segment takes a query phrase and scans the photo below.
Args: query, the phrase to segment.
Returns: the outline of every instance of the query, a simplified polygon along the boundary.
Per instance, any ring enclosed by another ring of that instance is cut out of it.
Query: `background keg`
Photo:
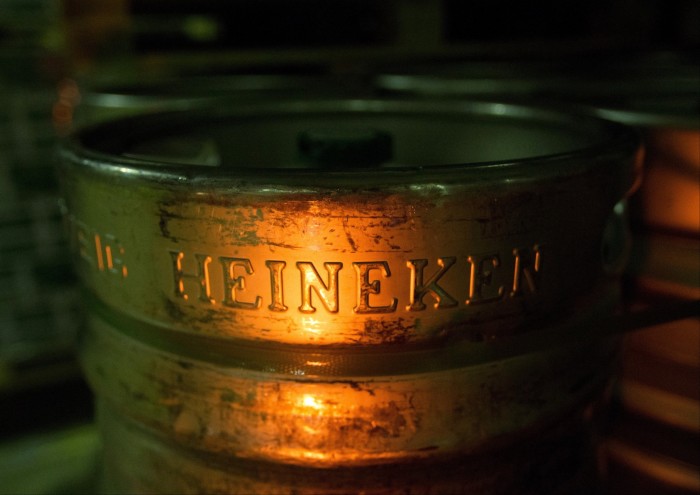
[[[636,243],[632,256],[627,283],[629,304],[634,307],[647,307],[675,300],[697,300],[700,296],[700,141],[700,94],[682,94],[682,85],[677,93],[662,94],[654,98],[630,98],[622,104],[608,106],[599,112],[610,118],[637,126],[644,135],[646,144],[645,181],[632,204],[633,224]],[[697,493],[700,486],[700,318],[696,317],[676,321],[627,336],[625,341],[624,364],[619,394],[620,410],[613,427],[609,447],[612,487],[623,493],[632,489],[642,493]]]
[[[78,418],[87,419],[90,415],[91,397],[82,380],[73,354],[76,334],[81,320],[78,299],[78,291],[60,215],[53,159],[56,136],[52,123],[52,109],[56,81],[65,75],[66,63],[60,49],[59,13],[56,5],[49,1],[4,2],[0,14],[0,438],[5,439]],[[46,408],[46,401],[54,402],[55,408]]]
[[[320,99],[270,102],[227,109],[142,116],[86,129],[63,148],[61,171],[64,205],[79,275],[87,291],[91,322],[82,340],[82,363],[99,402],[99,425],[105,442],[105,488],[117,491],[264,491],[322,493],[360,489],[372,493],[478,489],[489,494],[517,489],[522,493],[590,492],[596,488],[593,422],[598,401],[606,393],[617,355],[617,341],[591,331],[597,320],[610,313],[617,300],[615,263],[601,255],[617,205],[637,182],[637,139],[626,128],[596,120],[510,105]]]
[[[198,108],[205,104],[218,105],[238,105],[258,100],[287,99],[291,97],[312,99],[324,96],[366,97],[370,95],[372,87],[361,75],[335,75],[327,73],[308,71],[295,71],[288,73],[248,73],[242,74],[191,70],[183,73],[156,74],[146,78],[123,71],[108,71],[104,74],[90,74],[78,79],[67,78],[59,83],[59,102],[66,117],[61,123],[60,130],[64,134],[86,125],[131,115]]]
[[[697,90],[700,80],[696,58],[667,56],[661,59],[642,60],[628,73],[612,71],[582,80],[573,93],[562,91],[562,96],[584,110],[637,128],[643,136],[645,146],[644,179],[639,190],[630,203],[633,247],[626,275],[626,304],[633,309],[667,306],[686,300],[698,300],[700,284],[700,97]],[[700,325],[696,310],[693,317],[674,321],[629,335],[625,340],[620,388],[617,395],[618,415],[613,417],[607,449],[611,493],[696,493],[700,488]]]
[[[455,63],[410,67],[379,75],[376,80],[379,89],[390,94],[405,96],[459,99],[470,99],[493,93],[515,101],[535,101],[577,112],[590,113],[636,127],[643,136],[646,149],[643,183],[630,205],[633,239],[630,264],[626,271],[626,303],[631,310],[653,307],[663,308],[680,300],[697,300],[700,283],[700,185],[699,95],[700,77],[696,58],[683,53],[660,52],[627,59],[615,56],[588,64],[581,60],[574,64],[548,61],[485,64]],[[697,318],[682,319],[626,337],[620,388],[618,392],[619,410],[614,420],[608,445],[610,489],[612,493],[695,493],[700,487],[700,452],[698,448],[700,369],[699,322]]]
[[[536,55],[515,58],[504,55],[500,57],[446,59],[420,63],[388,64],[377,68],[372,80],[376,90],[388,96],[473,99],[494,98],[542,104],[555,104],[559,102],[618,106],[632,99],[645,101],[646,105],[675,106],[680,109],[683,99],[697,96],[697,58],[692,52],[654,51],[593,51],[575,56],[566,53],[558,55]]]

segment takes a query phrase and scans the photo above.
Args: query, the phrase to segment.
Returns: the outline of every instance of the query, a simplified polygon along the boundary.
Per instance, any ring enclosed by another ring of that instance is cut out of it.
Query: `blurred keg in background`
[[[58,205],[58,194],[54,166],[54,154],[57,141],[52,122],[52,108],[55,98],[55,83],[66,74],[66,61],[61,50],[60,13],[57,4],[49,1],[7,1],[0,10],[0,422],[0,437],[16,435],[65,420],[89,417],[89,395],[83,383],[73,354],[76,334],[81,321],[78,291]],[[57,402],[55,409],[44,406],[48,399]]]
[[[304,99],[140,116],[85,129],[63,148],[60,172],[77,269],[85,289],[91,319],[81,344],[82,364],[99,403],[98,423],[104,440],[105,490],[117,492],[175,492],[330,493],[360,490],[370,493],[388,493],[478,490],[482,493],[594,493],[599,490],[594,423],[617,361],[617,338],[594,331],[598,320],[610,316],[618,300],[622,229],[616,205],[636,186],[639,158],[635,133],[616,124],[521,106],[345,99]],[[182,149],[207,148],[207,154],[182,155]]]
[[[700,288],[700,73],[697,57],[684,53],[657,52],[634,57],[611,56],[567,63],[552,61],[425,64],[393,70],[377,76],[376,83],[380,92],[400,97],[464,100],[487,97],[518,101],[532,101],[582,114],[593,114],[637,128],[643,137],[646,151],[642,186],[629,205],[633,241],[625,281],[625,303],[630,310],[664,307],[682,300],[698,300]],[[620,385],[616,396],[617,414],[611,420],[611,432],[606,451],[611,493],[697,493],[700,487],[700,320],[696,317],[676,321],[633,333],[626,338]]]
[[[646,145],[645,180],[631,205],[635,242],[628,274],[628,304],[634,308],[654,306],[671,300],[700,298],[700,90],[700,74],[693,84],[697,91],[682,93],[685,86],[678,84],[676,92],[663,92],[654,97],[631,97],[598,111],[609,118],[636,126],[643,133]],[[698,493],[700,489],[700,315],[651,328],[628,336],[625,343],[622,379],[619,394],[619,417],[615,418],[608,450],[613,488],[641,493]]]
[[[698,77],[696,56],[689,52],[680,52],[636,50],[590,50],[578,53],[549,54],[536,52],[523,57],[501,56],[470,59],[445,59],[427,62],[389,64],[378,67],[373,77],[373,86],[386,95],[440,98],[483,99],[493,98],[536,102],[543,104],[559,101],[571,102],[617,104],[630,98],[662,99],[667,101],[697,95],[696,86]]]
[[[271,74],[260,73],[234,74],[219,73],[215,74],[198,73],[191,68],[188,73],[151,76],[147,78],[138,78],[136,74],[110,73],[78,79],[68,78],[59,83],[59,96],[63,91],[66,96],[59,99],[65,117],[59,125],[61,134],[65,134],[87,125],[113,120],[124,116],[198,108],[204,105],[219,106],[234,106],[255,101],[269,101],[275,99],[301,98],[312,99],[336,97],[368,97],[373,87],[360,75],[336,75],[324,73],[298,72]]]

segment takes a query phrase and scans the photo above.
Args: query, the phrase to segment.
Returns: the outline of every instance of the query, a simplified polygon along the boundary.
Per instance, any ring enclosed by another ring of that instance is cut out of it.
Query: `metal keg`
[[[87,125],[126,116],[158,112],[191,109],[200,107],[204,104],[215,105],[235,105],[261,100],[300,98],[316,98],[322,95],[348,98],[368,97],[373,88],[359,75],[338,75],[314,73],[244,74],[207,73],[167,74],[145,77],[141,74],[121,71],[117,74],[106,72],[79,79],[67,78],[59,83],[57,106],[61,107],[58,128],[65,134]]]
[[[699,77],[696,64],[693,73],[686,74],[683,65],[666,73],[639,77],[633,82],[621,77],[619,85],[610,77],[605,94],[593,85],[586,98],[576,103],[579,108],[605,118],[636,127],[642,136],[646,151],[643,166],[644,181],[630,202],[633,244],[625,279],[627,288],[626,304],[633,309],[668,306],[679,301],[700,300],[700,112]],[[697,311],[689,318],[682,318],[625,336],[621,379],[616,398],[619,410],[611,419],[611,433],[606,446],[608,476],[611,493],[697,493],[700,487],[700,321]]]
[[[697,60],[683,53],[625,50],[582,53],[562,53],[558,56],[545,59],[537,56],[514,58],[494,58],[484,54],[468,58],[380,67],[372,79],[372,85],[383,95],[419,98],[456,98],[463,99],[486,98],[543,104],[550,104],[558,102],[591,104],[619,103],[631,97],[662,100],[670,95],[691,97],[697,94],[698,75]]]
[[[635,242],[628,271],[629,304],[635,307],[658,306],[669,300],[700,300],[700,134],[700,95],[671,93],[653,98],[629,98],[615,105],[600,106],[596,111],[603,116],[638,127],[643,134],[647,151],[644,166],[645,181],[631,203]],[[613,488],[624,494],[632,489],[638,493],[697,493],[700,488],[700,343],[700,319],[696,312],[694,317],[674,321],[625,337],[624,364],[619,394],[620,410],[608,447],[611,474],[620,479],[613,478]]]
[[[92,322],[81,340],[82,367],[96,394],[105,449],[105,490],[119,492],[246,493],[418,493],[479,491],[483,493],[590,493],[596,485],[592,416],[616,365],[618,343],[594,333],[595,324],[617,304],[619,271],[626,252],[619,204],[637,184],[640,153],[636,134],[623,126],[591,118],[508,104],[322,99],[284,101],[141,116],[85,128],[63,146],[60,167],[64,215]]]
[[[665,53],[642,53],[635,57],[619,56],[598,62],[556,60],[552,64],[532,63],[446,63],[437,70],[417,67],[383,73],[376,80],[377,87],[388,94],[426,98],[469,99],[488,93],[512,100],[538,102],[567,111],[594,115],[638,128],[645,146],[644,181],[629,203],[632,231],[631,261],[626,269],[627,305],[632,309],[669,307],[679,300],[697,300],[700,281],[698,234],[700,230],[700,100],[697,95],[700,82],[696,61],[683,54]],[[696,493],[700,486],[700,456],[698,434],[700,426],[700,349],[697,344],[700,333],[700,321],[696,317],[677,320],[626,337],[620,386],[616,396],[620,404],[619,416],[613,416],[612,434],[608,442],[609,482],[612,493],[658,493],[676,489],[680,493]]]

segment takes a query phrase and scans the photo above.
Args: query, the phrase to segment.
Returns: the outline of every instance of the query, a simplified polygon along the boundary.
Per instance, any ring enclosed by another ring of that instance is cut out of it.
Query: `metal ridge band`
[[[611,283],[624,258],[626,241],[621,202],[637,184],[639,157],[637,135],[624,127],[597,120],[502,104],[434,105],[410,102],[341,100],[238,107],[223,114],[195,112],[130,119],[89,129],[64,149],[61,169],[65,219],[83,284],[109,305],[133,317],[199,335],[277,344],[366,346],[406,344],[464,338],[464,333],[481,334],[485,340],[533,330],[557,310],[569,311],[602,284]],[[374,166],[316,168],[294,163],[294,134],[312,126],[378,127],[393,133],[396,163]],[[172,149],[192,148],[191,135],[198,154],[188,157],[172,154]],[[170,155],[152,151],[162,145]]]
[[[136,319],[111,308],[89,293],[83,292],[84,301],[89,309],[88,315],[93,326],[103,328],[160,352],[181,356],[183,361],[190,360],[205,362],[224,368],[303,377],[310,380],[407,375],[476,366],[570,346],[582,347],[604,339],[614,339],[626,333],[697,313],[700,303],[696,300],[674,305],[666,305],[658,310],[618,314],[613,313],[617,296],[609,291],[591,298],[586,308],[559,319],[556,323],[529,333],[492,341],[454,341],[436,342],[429,346],[375,347],[358,348],[305,346],[237,341],[194,335]]]
[[[612,316],[617,295],[608,290],[592,297],[584,309],[562,318],[554,324],[536,331],[493,341],[450,341],[435,343],[431,346],[373,347],[359,348],[306,346],[262,343],[198,336],[142,321],[114,310],[89,293],[83,293],[92,327],[106,329],[123,339],[136,341],[154,351],[180,357],[183,362],[194,361],[204,362],[227,369],[302,377],[309,381],[332,379],[410,375],[476,366],[572,346],[581,347],[594,344],[601,339],[612,338],[630,329],[623,324],[629,315]]]
[[[388,479],[394,489],[430,491],[459,492],[472,488],[484,492],[485,482],[498,488],[522,488],[523,482],[540,483],[544,486],[563,484],[578,491],[566,493],[590,493],[590,487],[581,487],[581,476],[571,472],[581,470],[581,443],[589,444],[590,419],[581,416],[584,409],[580,405],[574,413],[556,421],[546,421],[471,451],[439,455],[430,449],[395,462],[376,462],[354,465],[327,466],[291,465],[267,460],[226,457],[196,449],[186,449],[156,431],[117,413],[110,403],[98,402],[97,407],[105,436],[109,439],[105,451],[106,462],[121,475],[113,489],[128,493],[137,489],[153,492],[155,487],[169,491],[182,490],[183,485],[195,491],[213,493],[222,486],[229,492],[285,493],[292,491],[308,494],[335,494],[361,490],[371,494],[386,493]],[[541,476],[543,462],[556,480],[531,476],[534,469]],[[520,466],[524,462],[532,467],[528,469],[513,469],[514,464]],[[171,476],[151,476],[165,471]]]
[[[227,367],[162,351],[125,337],[106,325],[95,324],[83,338],[81,359],[88,381],[103,401],[134,421],[154,429],[186,447],[236,457],[321,466],[380,462],[468,451],[535,424],[561,418],[600,393],[608,381],[617,356],[615,341],[600,341],[563,347],[480,365],[410,374],[348,378],[274,374]]]

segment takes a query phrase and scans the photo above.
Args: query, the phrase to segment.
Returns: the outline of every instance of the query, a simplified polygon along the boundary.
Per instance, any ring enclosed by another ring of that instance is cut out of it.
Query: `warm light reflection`
[[[292,417],[296,417],[298,431],[300,436],[299,440],[308,435],[308,439],[315,438],[323,439],[328,436],[328,406],[321,400],[312,394],[299,393],[295,400],[296,404],[292,411]],[[313,448],[309,451],[313,452]]]
[[[328,362],[320,361],[306,361],[306,366],[317,367],[323,367],[328,366],[329,363]]]
[[[612,365],[609,346],[595,349],[573,347],[518,357],[501,363],[404,375],[383,375],[367,377],[325,376],[307,377],[274,373],[261,373],[227,367],[218,367],[208,362],[179,358],[155,349],[148,353],[134,351],[133,339],[109,323],[94,316],[82,350],[89,379],[119,416],[123,414],[115,405],[124,404],[131,417],[168,433],[176,444],[195,450],[312,467],[355,466],[375,462],[409,460],[427,453],[448,454],[458,449],[477,448],[488,438],[502,437],[573,408],[605,381]],[[569,392],[573,385],[583,382],[587,385],[575,393]],[[154,381],[154,369],[161,378]],[[132,400],[135,395],[145,400]]]
[[[692,172],[689,165],[686,170],[674,162],[669,162],[657,157],[647,163],[646,177],[640,192],[644,218],[645,223],[651,226],[694,234],[700,232],[700,190],[697,173]]]
[[[302,327],[305,331],[310,332],[314,334],[321,334],[321,328],[320,321],[315,318],[311,317],[302,317],[301,319]]]
[[[542,283],[545,252],[539,250],[540,242],[503,243],[485,251],[481,244],[467,241],[482,234],[466,219],[468,232],[455,227],[413,239],[419,227],[412,207],[354,209],[354,204],[322,209],[318,202],[288,205],[284,209],[263,204],[230,209],[197,201],[186,206],[182,205],[159,212],[158,233],[152,247],[155,259],[168,252],[175,259],[159,265],[156,291],[166,293],[188,316],[188,325],[198,325],[197,331],[214,331],[234,337],[294,344],[391,344],[428,338],[446,322],[473,315],[480,320],[495,312],[502,321],[519,314],[522,298],[533,300],[544,296]],[[430,229],[451,220],[447,217],[431,220]],[[130,290],[143,293],[148,291],[134,280]],[[322,251],[309,245],[310,238],[326,246]],[[166,308],[156,304],[144,309],[159,312]],[[437,248],[432,241],[438,234],[444,239]],[[166,311],[160,315],[169,321],[173,315]],[[193,231],[192,218],[199,222]],[[212,311],[221,316],[211,320]],[[143,270],[143,279],[151,272]]]
[[[646,224],[653,227],[682,232],[694,235],[700,232],[700,183],[697,176],[700,171],[700,132],[693,129],[686,130],[678,129],[655,129],[646,136],[647,158],[645,165],[645,175],[639,195],[641,199],[642,213]]]
[[[302,406],[306,408],[310,408],[317,411],[321,411],[325,408],[324,404],[312,395],[308,394],[301,395],[301,402]]]
[[[646,136],[646,143],[648,150],[652,151],[656,154],[662,155],[675,162],[693,170],[697,173],[700,169],[700,132],[695,129],[677,129],[671,128],[665,129],[656,129]]]

